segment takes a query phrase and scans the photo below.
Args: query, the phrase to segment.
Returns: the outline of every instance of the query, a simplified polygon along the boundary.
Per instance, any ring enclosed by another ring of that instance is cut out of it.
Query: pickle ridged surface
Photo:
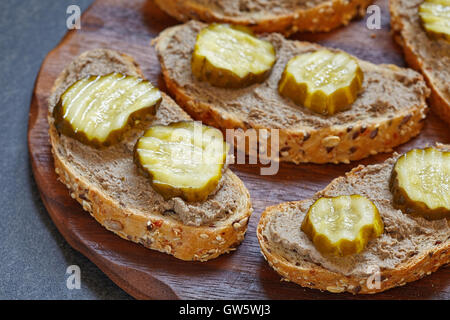
[[[311,206],[302,224],[301,229],[311,239],[318,251],[324,254],[329,254],[337,256],[345,256],[361,252],[370,240],[377,237],[383,233],[384,227],[382,220],[376,207],[371,201],[364,197],[359,195],[352,195],[350,196],[342,196],[331,198],[320,198]]]
[[[425,0],[419,7],[419,14],[424,28],[430,37],[435,38],[441,38],[450,41],[450,0]]]
[[[401,156],[397,161],[393,169],[391,180],[391,190],[393,194],[393,202],[395,207],[402,210],[405,213],[423,217],[429,220],[436,220],[446,218],[450,218],[450,152],[444,152],[431,147],[424,149],[414,149]]]
[[[135,159],[139,167],[150,176],[152,187],[166,199],[180,197],[189,202],[203,201],[215,190],[222,176],[222,172],[226,161],[226,157],[229,147],[223,140],[223,135],[221,131],[197,122],[184,121],[166,125],[151,126],[138,141],[135,148]]]
[[[202,81],[207,81],[213,86],[229,88],[242,88],[257,82],[262,82],[269,74],[276,60],[274,47],[271,43],[257,38],[242,28],[221,24],[212,24],[205,28],[198,34],[191,62],[192,71],[196,78]]]
[[[82,142],[96,147],[109,145],[119,141],[123,133],[132,125],[135,120],[140,120],[154,115],[161,100],[161,92],[149,82],[137,77],[115,73],[103,76],[91,76],[77,81],[64,92],[54,110],[55,125],[57,130]]]
[[[364,76],[357,60],[351,56],[342,52],[337,53],[324,49],[313,52],[307,53],[293,57],[286,66],[281,78],[279,85],[279,91],[281,95],[291,99],[298,105],[303,106],[321,114],[330,115],[349,108],[352,103],[356,100],[358,94],[361,90]]]

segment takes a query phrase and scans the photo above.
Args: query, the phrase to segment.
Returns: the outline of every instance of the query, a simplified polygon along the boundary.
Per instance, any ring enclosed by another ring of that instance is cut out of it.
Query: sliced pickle
[[[450,41],[450,0],[426,0],[419,6],[419,14],[424,28],[430,37],[435,38],[441,38]]]
[[[119,141],[123,134],[135,121],[145,119],[154,115],[161,100],[161,92],[149,82],[137,77],[115,73],[103,76],[91,76],[77,81],[64,92],[54,110],[55,125],[58,131],[82,142],[96,147],[107,146]]]
[[[302,223],[301,230],[304,231],[314,244],[318,251],[324,254],[329,254],[338,256],[342,256],[354,254],[361,252],[370,240],[377,237],[383,233],[384,227],[382,220],[376,207],[371,201],[364,197],[359,195],[333,197],[331,198],[319,198],[310,208]]]
[[[213,86],[229,88],[241,88],[262,81],[268,76],[275,61],[275,50],[273,46],[270,42],[261,40],[252,35],[251,32],[241,27],[237,27],[221,24],[212,24],[199,32],[192,57],[191,65],[193,74],[201,81],[207,81]]]
[[[286,66],[281,78],[279,85],[279,90],[280,94],[291,99],[298,105],[303,106],[321,114],[328,115],[332,115],[337,112],[347,109],[356,99],[358,94],[361,90],[363,81],[363,73],[356,59],[349,55],[342,52],[336,53],[325,49],[314,52],[307,53],[293,57]]]
[[[174,197],[180,197],[185,200],[192,202],[205,200],[216,188],[221,178],[229,146],[223,139],[223,135],[220,130],[203,125],[199,122],[190,122],[184,121],[166,125],[157,125],[150,127],[138,141],[135,148],[135,159],[139,167],[149,174],[153,188],[167,200]]]
[[[444,152],[431,147],[424,149],[414,149],[401,156],[397,161],[393,169],[390,183],[390,187],[393,195],[393,203],[395,208],[400,209],[405,213],[423,217],[429,220],[436,220],[446,218],[450,218],[450,152]]]

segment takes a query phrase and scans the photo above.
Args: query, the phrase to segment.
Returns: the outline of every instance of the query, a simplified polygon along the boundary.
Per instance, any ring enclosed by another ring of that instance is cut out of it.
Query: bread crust
[[[235,16],[224,15],[205,5],[202,5],[191,0],[155,0],[156,4],[164,11],[173,17],[180,21],[187,21],[193,19],[209,22],[221,22],[247,26],[251,28],[256,32],[278,32],[289,35],[298,31],[302,32],[306,31],[313,32],[326,32],[336,28],[342,25],[346,25],[355,17],[364,17],[366,9],[374,0],[330,0],[308,9],[300,8],[285,14],[252,15],[250,14]]]
[[[372,283],[370,278],[351,275],[347,276],[327,269],[312,262],[303,261],[308,267],[302,268],[287,260],[272,248],[268,240],[263,234],[271,215],[277,212],[282,212],[291,205],[294,204],[307,201],[306,199],[298,202],[292,202],[284,203],[266,208],[262,214],[257,229],[257,235],[260,245],[262,254],[273,269],[282,276],[284,280],[293,282],[305,287],[327,291],[334,293],[349,292],[353,294],[373,294],[417,280],[435,271],[440,267],[446,264],[450,263],[450,242],[447,241],[437,245],[432,249],[418,254],[412,258],[390,270],[382,270],[379,275],[381,281],[379,287],[367,286]],[[347,175],[353,176],[365,166],[360,165],[349,172]],[[331,186],[331,182],[324,190],[325,191]]]
[[[123,238],[143,245],[148,248],[171,254],[178,259],[185,260],[206,261],[233,250],[243,241],[252,209],[249,193],[243,183],[235,174],[230,171],[228,176],[239,186],[240,202],[236,211],[225,220],[219,222],[213,226],[190,226],[172,218],[150,212],[142,213],[122,206],[105,192],[77,173],[70,163],[58,150],[60,138],[49,113],[49,133],[55,169],[60,181],[69,189],[71,197],[80,203],[85,211],[89,212],[101,225]],[[143,76],[137,65],[131,57],[122,55],[127,62],[130,72]],[[60,85],[65,77],[64,70],[54,83],[53,91]],[[162,92],[163,99],[171,99]],[[89,53],[85,52],[80,58]]]
[[[423,126],[423,121],[426,116],[427,107],[424,96],[414,105],[391,118],[380,118],[370,123],[361,123],[349,130],[348,124],[336,125],[313,130],[308,128],[290,129],[279,129],[279,160],[298,164],[307,162],[320,163],[346,163],[383,152],[392,152],[392,148],[408,141],[413,137],[419,134]],[[227,129],[271,129],[260,126],[250,124],[228,112],[220,109],[211,104],[197,100],[189,95],[181,86],[177,85],[176,79],[172,79],[159,53],[162,72],[168,91],[172,94],[179,105],[193,118],[220,129],[225,133]],[[172,34],[177,32],[178,26],[164,30],[152,44],[156,44],[157,51],[162,51],[167,44]],[[330,137],[336,137],[338,142],[335,146],[329,144]],[[393,70],[401,69],[394,65],[384,65]]]
[[[404,27],[404,22],[401,13],[397,11],[395,1],[389,1],[389,5],[391,17],[391,23],[392,33],[395,41],[402,47],[405,60],[410,67],[422,73],[427,84],[431,91],[428,101],[433,111],[443,120],[450,124],[450,100],[445,98],[443,94],[436,85],[439,81],[433,77],[432,73],[424,67],[424,62],[422,58],[414,53],[414,49],[404,37],[403,31]]]

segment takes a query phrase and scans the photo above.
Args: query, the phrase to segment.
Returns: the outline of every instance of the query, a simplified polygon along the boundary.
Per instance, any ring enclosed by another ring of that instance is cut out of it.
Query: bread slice
[[[301,1],[284,0],[278,1],[226,0],[156,0],[157,5],[163,10],[178,20],[185,21],[192,19],[208,22],[223,22],[247,26],[252,28],[255,32],[279,32],[288,35],[300,31],[320,32],[329,31],[342,25],[347,25],[352,18],[364,16],[367,6],[374,0],[323,0]]]
[[[393,65],[376,65],[359,59],[360,65],[364,73],[363,91],[349,110],[336,113],[332,116],[323,116],[298,105],[278,94],[278,84],[282,73],[289,59],[301,53],[317,50],[324,47],[311,43],[287,40],[278,33],[268,34],[262,37],[274,44],[277,54],[277,60],[270,75],[264,82],[241,89],[226,89],[214,87],[205,82],[198,81],[191,72],[190,61],[198,32],[207,25],[193,21],[182,25],[174,26],[163,31],[154,42],[167,88],[177,101],[193,118],[226,131],[227,128],[257,129],[279,129],[279,148],[281,161],[325,163],[347,163],[351,160],[357,160],[381,152],[390,152],[392,148],[409,140],[420,132],[427,109],[425,100],[429,92],[421,75],[413,70],[400,68]]]
[[[356,167],[344,176],[333,180],[324,190],[317,192],[313,198],[295,202],[289,202],[266,208],[261,217],[257,229],[257,234],[262,253],[270,265],[285,279],[306,287],[335,292],[350,292],[354,294],[367,294],[380,292],[418,279],[437,270],[441,266],[450,262],[450,222],[445,219],[430,222],[420,217],[413,217],[393,208],[391,203],[392,197],[389,187],[390,175],[398,155],[394,153],[393,157],[380,164]],[[309,239],[300,229],[305,214],[314,201],[323,196],[332,196],[360,194],[369,198],[377,207],[384,222],[385,230],[381,236],[369,242],[367,246],[361,253],[345,257],[328,257],[320,254]],[[450,145],[438,145],[440,149],[450,151]],[[375,282],[377,278],[381,281],[377,287]]]
[[[431,89],[431,94],[429,100],[430,105],[436,114],[446,122],[450,123],[450,43],[443,39],[435,40],[429,38],[426,32],[422,27],[418,13],[418,7],[424,0],[389,0],[391,16],[391,26],[395,40],[402,46],[407,64],[422,73],[428,85]]]
[[[139,243],[149,248],[170,254],[180,259],[205,261],[235,249],[243,241],[252,209],[248,191],[241,180],[230,170],[226,168],[218,188],[206,201],[199,203],[187,203],[178,197],[167,201],[152,189],[147,178],[140,174],[133,160],[133,150],[135,143],[146,127],[153,124],[167,124],[171,122],[191,119],[170,97],[162,93],[163,99],[155,117],[150,123],[143,122],[129,132],[120,143],[104,149],[96,149],[56,132],[52,111],[60,96],[68,86],[77,80],[91,74],[100,75],[116,72],[143,77],[136,63],[128,56],[104,48],[85,52],[68,65],[56,80],[49,101],[49,132],[56,173],[70,191],[71,196],[75,199],[101,224],[107,229],[128,240]]]

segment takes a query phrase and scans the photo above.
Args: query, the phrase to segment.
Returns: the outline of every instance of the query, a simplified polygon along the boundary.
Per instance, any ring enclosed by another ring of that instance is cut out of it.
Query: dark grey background
[[[130,297],[103,274],[98,268],[82,255],[71,248],[55,228],[44,207],[40,198],[32,175],[27,148],[27,127],[29,106],[35,79],[43,59],[50,50],[55,47],[66,31],[67,7],[72,4],[78,4],[83,12],[93,0],[0,0],[0,153],[1,157],[0,188],[0,299],[129,299]],[[66,286],[66,268],[70,265],[78,265],[81,270],[81,290],[69,290]]]

